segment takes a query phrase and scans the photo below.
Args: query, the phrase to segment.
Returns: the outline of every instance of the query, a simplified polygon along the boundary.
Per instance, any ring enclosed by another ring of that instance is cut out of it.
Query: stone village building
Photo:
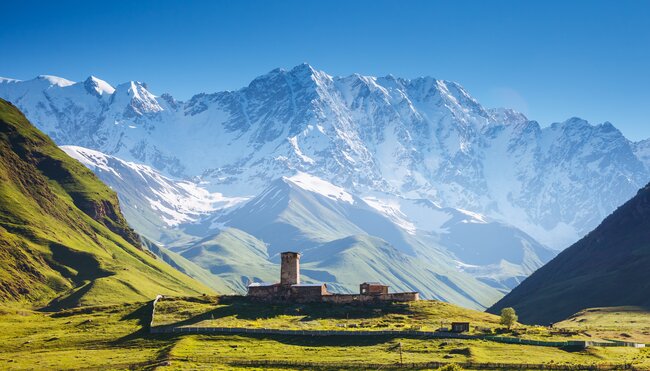
[[[345,303],[388,302],[402,302],[419,300],[419,292],[388,293],[388,286],[375,282],[366,282],[361,284],[359,294],[340,294],[328,292],[326,284],[301,284],[300,279],[300,254],[296,252],[282,252],[281,257],[281,271],[279,283],[249,283],[247,296],[257,300],[272,302],[285,301],[302,303],[313,302]]]

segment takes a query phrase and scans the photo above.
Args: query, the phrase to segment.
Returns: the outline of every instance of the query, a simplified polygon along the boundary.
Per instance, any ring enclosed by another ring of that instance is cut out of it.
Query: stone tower
[[[300,254],[296,252],[282,252],[281,255],[281,285],[291,285],[300,283],[300,268],[299,266]]]

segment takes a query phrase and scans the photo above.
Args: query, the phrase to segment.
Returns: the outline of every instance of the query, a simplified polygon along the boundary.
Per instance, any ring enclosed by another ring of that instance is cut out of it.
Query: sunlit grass
[[[555,324],[554,328],[567,329],[580,332],[586,336],[603,339],[614,339],[622,341],[650,342],[650,312],[647,308],[639,307],[612,307],[608,308],[593,308],[582,311],[564,321]]]
[[[252,302],[240,297],[216,297],[207,296],[200,298],[165,298],[158,303],[155,325],[180,325],[210,327],[231,327],[334,330],[354,329],[379,330],[412,330],[433,331],[442,327],[449,327],[452,321],[471,321],[472,332],[491,331],[499,327],[499,317],[489,314],[464,308],[438,301],[420,301],[408,303],[395,303],[361,306],[357,305],[315,304],[276,305]]]
[[[305,362],[326,369],[328,364],[341,363],[348,369],[358,369],[369,363],[391,366],[398,362],[399,356],[396,345],[401,342],[404,362],[479,362],[589,365],[607,363],[622,364],[626,362],[633,363],[641,369],[650,367],[650,353],[645,349],[623,348],[592,348],[582,351],[568,351],[556,348],[503,344],[480,340],[458,340],[421,338],[369,337],[253,336],[201,335],[153,335],[148,333],[146,325],[150,319],[151,303],[86,307],[54,313],[46,313],[25,309],[17,304],[0,306],[0,369],[103,369],[152,368],[164,365],[172,369],[231,369],[244,366],[243,362],[265,360],[273,363],[286,361]],[[449,318],[456,318],[467,310],[446,304],[418,303],[413,310],[433,314],[456,310]],[[496,327],[496,317],[469,310],[475,320]],[[215,297],[198,297],[189,302],[196,305],[192,310],[202,310],[201,306],[215,301]],[[334,310],[331,315],[341,317],[342,313]],[[279,324],[287,318],[274,320]]]

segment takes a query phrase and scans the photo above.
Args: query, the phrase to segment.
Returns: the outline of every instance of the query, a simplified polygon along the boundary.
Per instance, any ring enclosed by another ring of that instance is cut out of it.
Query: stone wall
[[[393,302],[402,302],[415,301],[419,300],[419,293],[415,292],[408,292],[404,293],[393,293],[377,295],[342,294],[334,294],[323,296],[322,301],[324,302],[340,304],[354,303]]]
[[[326,285],[322,284],[323,285],[315,286],[317,285],[303,286],[298,285],[296,286],[291,286],[291,291],[290,300],[298,302],[319,302],[323,296],[328,294],[326,289]]]
[[[288,285],[274,284],[272,285],[262,285],[256,286],[252,285],[248,287],[248,297],[256,300],[268,302],[287,302],[287,301],[304,303],[311,302],[320,302],[322,297],[325,295],[329,295],[325,284],[317,285]]]
[[[262,299],[286,296],[285,290],[283,290],[281,286],[276,284],[277,285],[248,286],[248,296],[259,299]]]
[[[360,294],[375,295],[388,294],[388,287],[389,286],[380,284],[374,283],[364,283],[360,285]]]
[[[417,292],[402,292],[398,293],[391,293],[384,295],[381,296],[381,300],[394,301],[398,302],[411,301],[415,301],[419,300],[419,293]]]

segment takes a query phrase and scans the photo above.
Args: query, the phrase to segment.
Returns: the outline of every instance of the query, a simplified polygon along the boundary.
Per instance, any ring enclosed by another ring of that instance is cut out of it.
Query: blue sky
[[[146,81],[154,94],[168,92],[180,99],[186,99],[195,93],[237,89],[248,84],[250,80],[277,67],[289,68],[304,61],[335,76],[356,73],[372,75],[393,75],[410,78],[427,75],[459,82],[486,107],[505,106],[520,110],[543,125],[577,116],[596,122],[610,121],[632,140],[650,138],[650,1],[341,1],[27,1],[0,0],[2,9],[0,76],[27,79],[40,74],[51,74],[78,81],[93,74],[115,85],[128,80]]]

